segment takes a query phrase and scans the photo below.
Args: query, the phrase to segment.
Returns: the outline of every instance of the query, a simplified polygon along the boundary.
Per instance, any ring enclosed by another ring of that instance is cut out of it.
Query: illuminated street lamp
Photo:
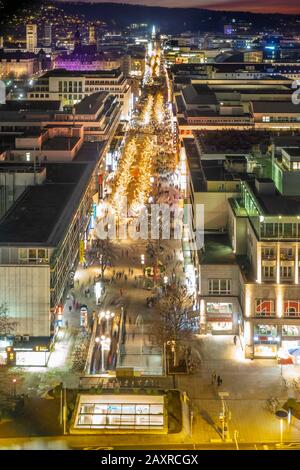
[[[15,398],[16,396],[16,388],[17,380],[15,377],[13,380],[12,378],[13,388],[13,394]]]
[[[164,276],[163,280],[165,289],[165,293],[166,292],[168,281],[168,276]]]
[[[143,254],[141,254],[141,265],[143,272],[143,276],[145,276],[145,265],[144,267],[145,263],[145,255]]]
[[[104,374],[105,371],[104,362],[104,351],[109,351],[110,349],[111,339],[103,335],[100,337],[101,351],[101,370]]]

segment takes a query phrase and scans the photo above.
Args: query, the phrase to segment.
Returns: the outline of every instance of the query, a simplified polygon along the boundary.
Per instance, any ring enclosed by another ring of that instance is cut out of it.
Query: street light
[[[111,339],[103,335],[100,337],[101,351],[101,371],[104,372],[105,372],[104,361],[104,351],[109,351],[110,349],[110,347]]]
[[[16,388],[17,380],[15,377],[13,380],[12,378],[13,388],[13,394],[15,398],[16,396]]]
[[[143,254],[141,254],[141,264],[143,272],[143,276],[145,276],[145,267],[144,269],[145,261],[145,255]]]
[[[165,289],[165,293],[166,292],[168,281],[168,276],[164,276],[163,280]]]
[[[228,422],[230,419],[230,413],[227,408],[225,402],[224,398],[229,396],[229,392],[219,392],[219,397],[221,398],[222,404],[222,412],[220,418],[220,419],[222,423],[222,440],[227,442],[230,441],[230,437],[228,429]]]

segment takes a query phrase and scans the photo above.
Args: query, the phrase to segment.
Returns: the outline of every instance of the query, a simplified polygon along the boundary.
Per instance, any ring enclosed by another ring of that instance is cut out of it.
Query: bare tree
[[[0,335],[2,336],[6,336],[12,333],[15,329],[17,323],[11,320],[8,314],[8,310],[5,304],[0,304]]]
[[[109,239],[98,239],[96,243],[97,251],[97,256],[100,264],[101,272],[101,276],[102,280],[104,279],[104,275],[106,270],[108,266],[112,265],[115,258],[114,249],[113,250],[113,245]]]
[[[172,285],[168,289],[165,296],[164,296],[159,300],[156,311],[156,317],[153,325],[152,332],[159,344],[164,345],[173,345],[173,360],[175,367],[178,363],[178,356],[179,342],[191,339],[193,330],[193,321],[195,317],[195,314],[192,310],[193,296],[188,294],[186,287]]]

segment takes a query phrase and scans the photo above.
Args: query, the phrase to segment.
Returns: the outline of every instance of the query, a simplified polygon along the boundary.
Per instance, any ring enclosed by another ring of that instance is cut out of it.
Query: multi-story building
[[[14,77],[15,78],[30,77],[38,73],[40,69],[40,65],[39,58],[35,54],[27,52],[7,52],[2,49],[0,52],[0,78],[3,79]]]
[[[42,159],[46,156],[50,161],[54,159],[72,160],[85,141],[103,141],[110,142],[118,125],[121,113],[121,106],[114,96],[106,92],[98,92],[88,96],[66,111],[61,111],[60,101],[9,101],[0,108],[0,133],[2,141],[6,143],[6,150],[17,156],[29,154],[29,158],[38,157]]]
[[[93,71],[80,72],[70,71],[57,69],[47,72],[38,79],[32,89],[28,92],[27,97],[30,100],[55,100],[60,101],[65,105],[71,106],[77,103],[87,96],[100,91],[106,91],[118,98],[122,108],[122,119],[129,119],[132,108],[132,96],[130,82],[124,76],[120,69],[105,71],[91,72]]]
[[[274,182],[268,179],[258,179],[254,182],[242,182],[241,197],[230,201],[229,224],[229,233],[233,248],[240,263],[240,300],[244,316],[243,333],[246,357],[277,357],[280,353],[287,354],[294,347],[300,347],[300,309],[299,282],[300,196],[288,196],[276,190]]]
[[[227,155],[224,147],[224,160],[220,154],[215,161],[208,153],[200,138],[200,153],[191,139],[183,140],[187,157],[187,200],[192,208],[190,231],[204,230],[204,244],[202,248],[190,245],[190,257],[198,275],[197,291],[200,314],[201,333],[230,334],[239,334],[245,358],[292,357],[294,349],[300,346],[300,292],[299,287],[300,265],[300,193],[299,189],[300,157],[299,137],[278,137],[282,141],[278,147],[272,146],[273,150],[257,158],[257,165],[253,164],[254,152],[249,151],[243,155]],[[202,226],[197,226],[194,216],[197,210],[197,204],[204,204]],[[268,160],[260,169],[262,176],[249,172]],[[262,175],[271,174],[272,179]],[[267,148],[266,142],[261,143]]]
[[[27,51],[33,53],[37,47],[37,25],[35,24],[27,24],[26,27],[26,43]]]
[[[51,47],[52,43],[52,24],[45,24],[44,27],[44,46],[47,47]]]
[[[16,323],[14,335],[26,335],[36,337],[50,337],[55,329],[55,317],[69,285],[70,272],[75,270],[78,261],[80,241],[85,239],[91,216],[92,197],[95,193],[95,164],[82,163],[70,164],[46,164],[46,177],[43,184],[36,184],[28,187],[8,210],[1,220],[0,251],[0,303],[6,305],[10,319]]]

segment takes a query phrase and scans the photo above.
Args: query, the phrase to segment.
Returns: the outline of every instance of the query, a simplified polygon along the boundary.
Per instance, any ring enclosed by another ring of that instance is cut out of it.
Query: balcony
[[[269,261],[274,261],[276,260],[276,256],[275,253],[266,253],[262,252],[262,260]]]

